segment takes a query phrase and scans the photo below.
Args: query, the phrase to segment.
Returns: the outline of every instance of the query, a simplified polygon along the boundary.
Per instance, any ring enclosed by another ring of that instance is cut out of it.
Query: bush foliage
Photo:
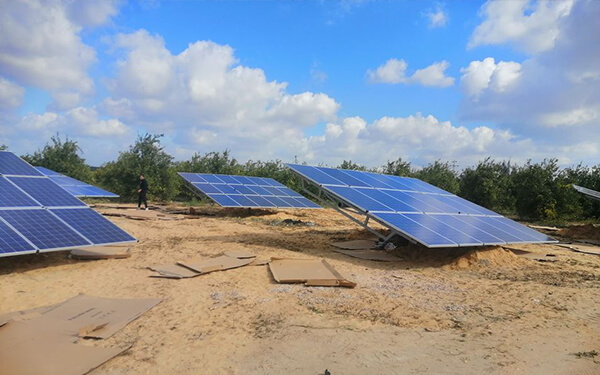
[[[435,161],[419,169],[413,167],[409,161],[399,158],[378,168],[369,168],[346,159],[338,168],[384,173],[393,175],[418,178],[499,213],[518,216],[523,219],[545,221],[600,219],[600,204],[578,193],[571,186],[577,184],[600,192],[600,165],[589,167],[581,165],[560,169],[558,159],[549,159],[536,163],[529,161],[521,166],[488,158],[459,172],[455,162]],[[143,173],[149,181],[149,199],[154,200],[192,200],[198,198],[188,190],[177,172],[188,172],[245,175],[273,178],[297,191],[301,190],[301,180],[279,160],[238,162],[228,149],[222,152],[195,153],[189,160],[175,162],[161,144],[162,135],[144,134],[128,150],[120,153],[117,160],[106,163],[93,171],[81,156],[82,151],[75,141],[67,139],[63,141],[56,134],[45,147],[24,158],[33,165],[43,166],[81,180],[90,182],[120,195],[123,201],[136,200],[139,174]],[[0,150],[6,147],[0,144]]]

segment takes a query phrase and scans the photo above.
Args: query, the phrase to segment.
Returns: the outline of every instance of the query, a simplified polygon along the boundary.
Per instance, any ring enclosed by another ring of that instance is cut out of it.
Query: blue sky
[[[460,166],[470,165],[488,156],[517,161],[557,157],[564,163],[600,164],[600,143],[592,135],[600,135],[600,101],[597,94],[600,74],[600,27],[584,20],[600,15],[599,6],[592,0],[483,2],[371,1],[249,1],[87,2],[33,1],[0,4],[0,29],[12,37],[0,45],[0,141],[19,154],[35,151],[57,132],[79,142],[89,163],[100,164],[114,158],[143,132],[164,133],[167,150],[180,160],[194,154],[229,148],[238,159],[299,159],[312,163],[336,164],[348,159],[368,165],[378,165],[401,156],[420,166],[438,159],[456,160]],[[582,40],[574,35],[593,35]]]

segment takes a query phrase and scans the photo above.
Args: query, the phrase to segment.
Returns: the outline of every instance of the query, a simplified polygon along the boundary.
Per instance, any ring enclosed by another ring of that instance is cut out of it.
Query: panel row
[[[395,190],[426,193],[431,194],[451,195],[451,194],[430,184],[414,178],[396,176],[352,170],[344,170],[331,168],[292,164],[287,164],[288,167],[320,186],[341,186],[369,188]]]
[[[230,184],[254,186],[271,186],[278,187],[283,185],[273,179],[269,178],[242,176],[238,176],[214,174],[190,173],[179,172],[179,175],[189,182],[194,183],[224,184]]]
[[[428,247],[445,247],[495,245],[501,245],[513,243],[541,243],[556,242],[554,239],[531,229],[514,221],[501,216],[497,217],[456,215],[439,215],[384,213],[371,213],[373,218]]]
[[[85,246],[111,244],[129,242],[135,242],[136,239],[96,212],[88,208],[76,209],[56,209],[52,210],[40,209],[30,209],[0,210],[0,256],[11,255],[11,253],[27,253],[39,251],[57,250]]]
[[[396,190],[390,190],[367,188],[357,188],[334,186],[326,186],[324,189],[331,192],[336,196],[342,199],[349,204],[365,212],[372,212],[429,213],[437,213],[460,214],[478,215],[501,216],[494,212],[472,203],[464,199],[454,195],[447,195],[425,194],[414,192],[408,192]]]
[[[0,190],[3,194],[0,197],[0,206],[5,207],[26,207],[35,206],[58,207],[69,207],[86,206],[86,204],[73,196],[46,177],[0,177]]]
[[[86,183],[43,167],[34,167],[39,171],[46,176],[47,176],[54,182],[60,186],[72,195],[76,197],[86,197],[109,198],[116,198],[120,196],[105,190]]]

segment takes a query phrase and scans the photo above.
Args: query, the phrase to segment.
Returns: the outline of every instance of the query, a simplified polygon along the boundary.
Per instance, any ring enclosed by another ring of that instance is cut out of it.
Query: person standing
[[[140,174],[139,179],[140,183],[138,191],[138,210],[141,209],[141,204],[144,203],[145,209],[147,212],[148,208],[147,198],[148,188],[148,183],[146,179],[145,178],[144,174]]]

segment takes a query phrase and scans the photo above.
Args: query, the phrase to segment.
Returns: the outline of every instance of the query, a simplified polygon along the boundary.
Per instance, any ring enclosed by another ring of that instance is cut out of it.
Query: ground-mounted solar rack
[[[510,243],[557,243],[554,239],[441,189],[417,179],[366,172],[292,164],[286,165],[301,178],[303,191],[324,204],[331,203],[336,210],[354,222],[373,233],[385,243],[397,235],[430,248],[449,247],[463,247],[493,245],[504,245]],[[385,236],[369,225],[372,220],[390,229],[390,234]],[[365,218],[360,221],[356,216]]]
[[[120,196],[113,193],[62,174],[44,167],[34,167],[40,172],[65,189],[66,191],[79,198],[117,198]]]
[[[269,178],[216,174],[192,173],[178,172],[184,180],[188,189],[200,197],[207,197],[221,206],[229,208],[268,208],[320,209],[321,207],[308,199],[273,179]]]
[[[587,188],[576,185],[572,184],[574,185],[572,185],[574,189],[590,198],[595,200],[600,201],[600,192]]]
[[[0,150],[0,257],[45,252],[65,250],[76,248],[137,242],[137,240],[74,196],[13,153]]]

